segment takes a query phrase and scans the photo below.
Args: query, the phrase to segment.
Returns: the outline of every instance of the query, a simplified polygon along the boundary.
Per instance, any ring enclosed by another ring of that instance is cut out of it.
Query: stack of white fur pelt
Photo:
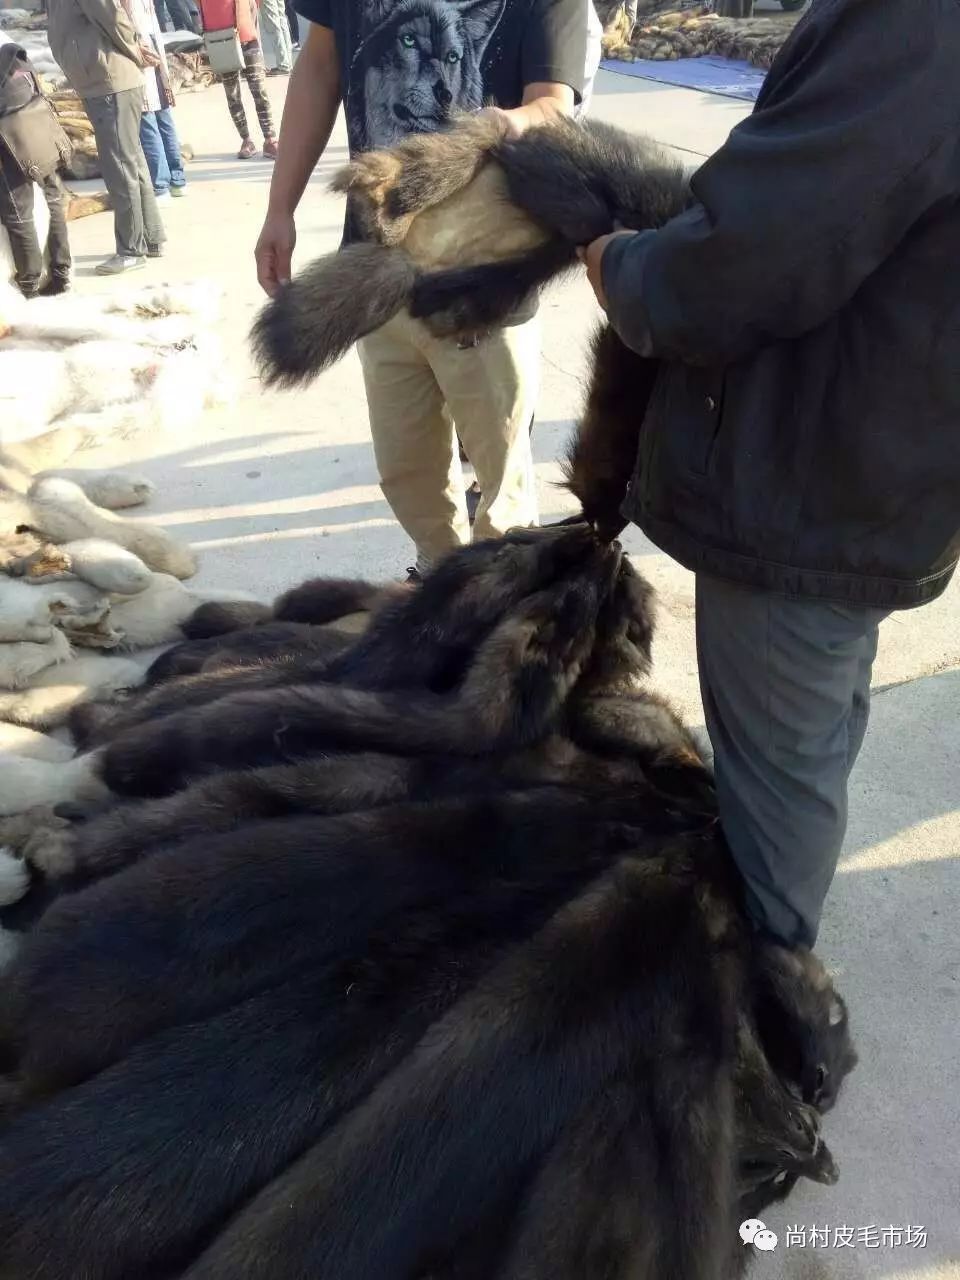
[[[206,408],[228,400],[231,388],[224,372],[222,351],[212,331],[220,308],[216,290],[206,285],[152,287],[109,297],[63,297],[35,299],[27,303],[15,288],[0,278],[0,448],[58,429],[79,432],[79,445],[147,429],[160,430],[190,426]]]
[[[143,664],[117,653],[165,645],[181,637],[180,623],[206,600],[244,598],[242,593],[195,592],[182,585],[197,570],[194,554],[158,527],[121,518],[114,511],[143,503],[153,487],[147,481],[128,474],[90,471],[35,477],[24,494],[14,488],[0,489],[0,723],[0,814],[9,815],[77,792],[58,742],[47,749],[42,738],[7,729],[14,724],[44,731],[59,727],[78,702],[114,700],[143,681]],[[15,482],[22,474],[9,468]]]

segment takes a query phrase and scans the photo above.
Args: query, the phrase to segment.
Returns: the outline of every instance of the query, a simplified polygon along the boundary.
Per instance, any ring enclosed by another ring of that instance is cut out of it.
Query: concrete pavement
[[[852,787],[850,833],[822,932],[821,950],[849,1001],[862,1061],[826,1130],[843,1172],[838,1188],[805,1187],[767,1218],[782,1239],[776,1253],[759,1255],[752,1274],[786,1280],[859,1277],[960,1277],[960,1112],[957,1061],[960,1044],[960,952],[955,925],[960,888],[960,590],[955,585],[938,604],[890,619],[883,628],[873,722]],[[214,279],[225,289],[222,333],[240,391],[234,408],[213,413],[191,434],[116,442],[82,457],[91,466],[135,464],[156,480],[160,495],[147,514],[201,547],[204,582],[256,590],[266,597],[313,573],[396,577],[413,558],[378,489],[368,440],[358,363],[352,355],[303,392],[262,394],[245,351],[245,334],[261,300],[253,273],[252,248],[262,218],[270,170],[267,161],[235,162],[237,140],[219,87],[181,98],[176,114],[182,138],[194,146],[189,199],[164,206],[170,237],[168,257],[130,281]],[[547,519],[572,506],[556,487],[556,459],[582,399],[585,345],[598,310],[582,279],[552,290],[542,309],[545,361],[535,446],[542,512]],[[593,114],[647,132],[696,160],[716,148],[747,109],[744,103],[600,73]],[[661,623],[656,646],[656,682],[696,724],[701,718],[695,679],[692,578],[632,530],[626,542],[661,595]],[[299,223],[299,263],[336,246],[342,213],[340,201],[324,192],[326,180],[346,154],[342,123],[307,193]],[[71,225],[81,291],[115,287],[91,274],[94,263],[113,249],[109,215],[99,215]],[[787,1244],[787,1226],[864,1229],[854,1247]],[[874,1249],[868,1228],[901,1228],[926,1227],[925,1246],[897,1245],[891,1232]],[[285,81],[267,82],[279,111]]]

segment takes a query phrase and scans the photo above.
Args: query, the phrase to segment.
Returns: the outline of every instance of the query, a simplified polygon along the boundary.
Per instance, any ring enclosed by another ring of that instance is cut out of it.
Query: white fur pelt
[[[143,665],[129,658],[91,653],[77,656],[41,670],[30,682],[30,687],[17,690],[0,691],[0,719],[40,730],[52,730],[64,724],[71,709],[80,703],[114,701],[127,691],[141,685],[145,674]],[[15,646],[0,646],[0,659],[4,649]]]
[[[241,591],[192,590],[173,577],[165,574],[154,574],[148,588],[134,596],[116,600],[111,608],[110,619],[113,626],[123,633],[123,648],[139,649],[172,643],[183,639],[181,625],[201,604],[212,601],[253,601],[256,597]]]
[[[35,481],[27,495],[0,491],[0,532],[24,526],[40,534],[52,543],[64,543],[89,538],[99,538],[115,543],[136,555],[151,569],[180,578],[191,577],[196,571],[196,561],[192,552],[163,530],[154,526],[131,522],[91,503],[79,486],[68,480],[53,477]]]
[[[60,544],[59,548],[72,576],[98,590],[121,596],[132,596],[144,591],[152,582],[154,575],[140,558],[116,543],[100,538],[86,538]]]
[[[22,725],[0,722],[0,770],[2,770],[4,757],[17,756],[50,763],[62,763],[73,758],[75,752],[71,744]]]
[[[0,817],[12,816],[34,808],[51,807],[73,800],[97,800],[108,792],[95,770],[96,755],[87,754],[56,764],[25,757],[7,757],[0,772]]]
[[[59,426],[102,441],[113,435],[188,426],[204,409],[229,401],[233,390],[224,372],[223,353],[213,332],[219,308],[219,293],[209,285],[148,288],[104,298],[76,296],[33,299],[29,304],[0,277],[0,446],[23,441]]]
[[[108,603],[101,592],[81,581],[44,584],[30,583],[0,575],[0,642],[25,641],[44,643],[50,639],[54,628],[69,630],[72,619],[81,619],[99,606],[102,612]]]
[[[0,690],[8,692],[0,694],[0,706],[5,697],[10,697],[10,691],[21,691],[37,683],[50,669],[65,663],[72,655],[72,649],[66,637],[61,631],[54,629],[47,640],[39,643],[29,641],[0,643]]]

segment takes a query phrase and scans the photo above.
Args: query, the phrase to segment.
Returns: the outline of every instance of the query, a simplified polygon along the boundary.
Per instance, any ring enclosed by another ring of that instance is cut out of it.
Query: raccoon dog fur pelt
[[[487,118],[464,119],[448,132],[411,135],[391,151],[366,153],[356,158],[334,178],[334,189],[348,193],[366,234],[365,240],[318,260],[305,269],[266,306],[253,327],[254,346],[266,381],[291,386],[313,377],[342,356],[360,338],[386,322],[405,306],[438,336],[456,336],[502,324],[543,285],[576,262],[575,248],[619,227],[640,230],[659,226],[685,207],[689,191],[682,167],[653,142],[596,122],[559,121],[508,140],[499,121]]]
[[[123,803],[77,822],[65,845],[21,846],[4,824],[0,837],[51,877],[73,877],[24,940],[0,987],[0,1277],[6,1280],[405,1280],[734,1280],[748,1259],[736,1228],[805,1177],[830,1185],[838,1175],[819,1128],[854,1060],[844,1005],[815,955],[787,951],[752,932],[742,910],[740,884],[717,829],[714,784],[681,720],[642,682],[650,667],[652,591],[621,551],[584,526],[524,531],[452,552],[418,585],[376,609],[366,632],[338,654],[163,680],[124,708],[94,760]],[[289,594],[282,608],[325,617],[334,598],[315,581]],[[349,583],[342,599],[381,594]]]
[[[661,226],[689,203],[688,183],[681,165],[653,142],[597,122],[560,121],[509,140],[495,117],[464,118],[449,132],[410,136],[391,151],[366,153],[353,160],[334,180],[335,189],[347,192],[366,234],[365,240],[310,264],[264,308],[253,329],[253,345],[266,381],[288,387],[313,377],[345,354],[358,339],[385,323],[405,307],[440,337],[477,333],[502,324],[526,305],[548,281],[576,264],[575,248],[618,228],[641,230]],[[615,537],[625,523],[619,511],[636,453],[637,434],[659,365],[627,350],[611,328],[604,326],[594,340],[592,373],[585,410],[565,464],[566,483],[603,536]]]

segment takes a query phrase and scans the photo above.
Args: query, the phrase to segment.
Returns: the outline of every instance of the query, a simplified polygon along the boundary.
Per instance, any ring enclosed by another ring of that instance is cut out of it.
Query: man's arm
[[[810,24],[793,46],[792,66],[758,111],[740,126],[694,178],[695,206],[659,231],[616,237],[587,251],[596,278],[601,253],[602,293],[613,325],[626,344],[639,353],[705,364],[730,362],[767,343],[804,334],[836,314],[894,250],[913,225],[937,204],[960,194],[960,100],[956,93],[956,67],[960,52],[960,8],[956,0],[907,0],[885,5],[882,22],[871,5],[835,0],[827,25]]]
[[[290,79],[281,122],[282,145],[273,171],[266,219],[256,246],[257,277],[261,287],[271,296],[290,278],[292,254],[296,238],[294,215],[310,177],[326,146],[336,120],[341,98],[339,66],[334,34],[331,28],[311,23],[307,39],[295,63]]]
[[[121,53],[128,57],[140,67],[145,65],[139,39],[130,18],[115,0],[77,0],[78,6],[86,18],[102,32]]]

